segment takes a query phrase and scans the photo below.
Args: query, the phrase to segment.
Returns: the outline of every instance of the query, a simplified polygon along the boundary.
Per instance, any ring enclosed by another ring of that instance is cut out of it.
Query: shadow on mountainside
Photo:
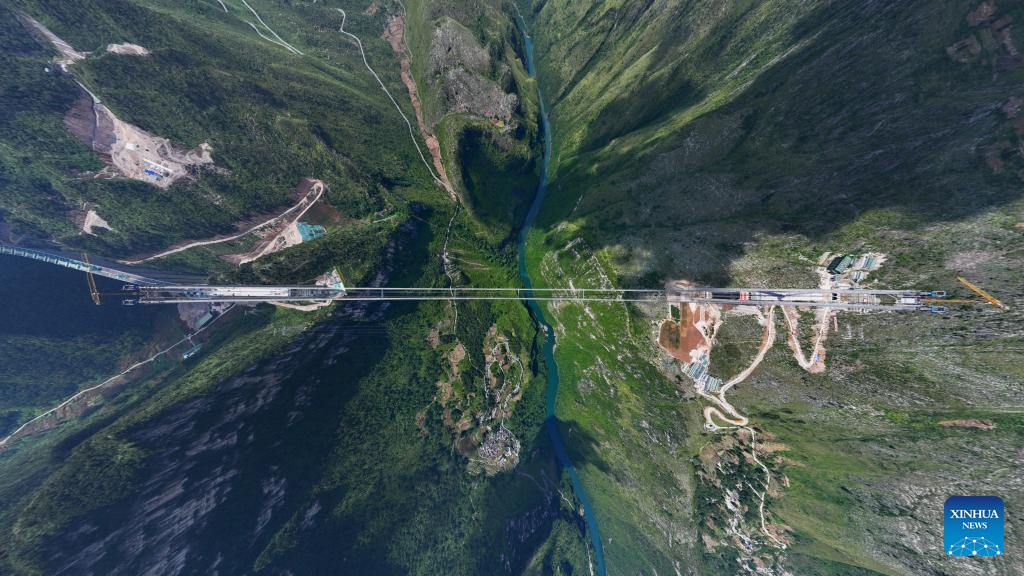
[[[693,91],[711,88],[676,80],[633,92],[634,104],[611,103],[597,117],[608,119],[609,110],[621,112],[614,126],[594,121],[581,141],[608,145],[560,160],[538,226],[549,230],[570,217],[583,220],[582,236],[596,246],[625,243],[661,253],[656,267],[661,277],[687,274],[705,282],[729,282],[729,264],[743,253],[745,243],[763,234],[799,234],[821,241],[869,211],[888,210],[900,212],[900,227],[912,228],[965,218],[1021,198],[1024,179],[1024,124],[1005,105],[1023,94],[1024,62],[1016,53],[1014,33],[997,19],[1023,11],[1017,7],[972,27],[964,18],[971,7],[857,2],[819,8],[805,15],[792,29],[789,44],[800,48],[768,65],[735,98],[677,129],[660,132],[670,117],[688,109]],[[659,89],[681,90],[680,102],[672,111],[655,114],[643,102],[668,102]],[[949,55],[947,48],[966,38],[983,38],[976,55]],[[712,69],[723,38],[718,38],[693,56]],[[657,74],[662,63],[651,59],[647,75]]]
[[[612,468],[600,454],[598,440],[589,432],[587,428],[572,420],[561,420],[556,417],[555,422],[565,446],[569,458],[573,466],[578,469],[588,466],[592,466],[606,474],[613,474]]]

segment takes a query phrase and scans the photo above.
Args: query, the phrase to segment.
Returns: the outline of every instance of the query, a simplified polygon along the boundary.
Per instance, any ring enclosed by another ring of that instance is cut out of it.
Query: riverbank
[[[575,493],[581,504],[593,550],[596,575],[605,576],[603,548],[597,520],[582,484],[570,459],[558,429],[555,408],[559,383],[558,366],[554,355],[555,341],[555,331],[545,318],[542,308],[535,300],[528,300],[527,304],[532,316],[543,328],[545,335],[543,350],[545,364],[547,368],[546,417],[545,425],[560,463],[570,479]],[[540,110],[540,122],[543,139],[543,151],[538,188],[517,239],[519,273],[525,289],[532,293],[532,284],[526,262],[526,243],[528,235],[543,202],[547,187],[547,173],[552,151],[552,141],[550,125],[542,95],[538,86],[538,99]],[[523,16],[517,12],[516,22],[523,37],[527,69],[531,77],[537,77],[533,58],[533,46]]]

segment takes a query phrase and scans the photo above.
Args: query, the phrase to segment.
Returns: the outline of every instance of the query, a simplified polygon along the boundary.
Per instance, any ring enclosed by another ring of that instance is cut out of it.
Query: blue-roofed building
[[[303,222],[298,222],[297,227],[303,241],[311,241],[322,237],[326,235],[326,229],[320,225],[310,224]]]

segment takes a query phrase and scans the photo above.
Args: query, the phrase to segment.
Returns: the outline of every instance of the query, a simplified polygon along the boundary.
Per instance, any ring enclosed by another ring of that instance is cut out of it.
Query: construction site
[[[696,393],[712,403],[704,409],[705,430],[712,431],[725,427],[745,427],[749,421],[726,400],[726,392],[752,374],[776,341],[776,309],[781,312],[785,328],[785,339],[797,364],[808,373],[825,372],[826,344],[829,333],[839,331],[838,311],[911,310],[946,313],[950,304],[970,305],[989,304],[1005,309],[1002,302],[964,278],[958,278],[959,282],[981,299],[948,299],[946,291],[924,291],[876,290],[861,288],[860,284],[885,262],[885,254],[841,255],[826,253],[819,258],[816,272],[821,282],[818,290],[773,290],[767,289],[726,291],[695,287],[685,282],[675,282],[676,300],[671,297],[673,286],[669,287],[669,315],[660,323],[658,341],[661,348],[679,362],[679,372],[690,380]],[[710,373],[711,356],[721,326],[729,317],[754,316],[763,331],[760,343],[750,363],[740,372],[727,380]],[[810,349],[806,354],[801,342],[800,309],[813,312]]]
[[[84,144],[88,145],[108,167],[92,176],[96,178],[108,178],[116,175],[145,182],[161,188],[167,188],[199,166],[213,164],[212,149],[207,143],[188,149],[120,119],[92,92],[76,77],[81,93],[77,102],[64,116],[64,124]],[[55,61],[63,70],[75,76],[73,64],[89,57],[88,53],[78,51],[39,22],[26,15],[19,15],[19,19],[40,38],[50,43],[60,54]],[[128,43],[107,45],[107,52],[130,57],[145,56],[150,53],[144,47]]]

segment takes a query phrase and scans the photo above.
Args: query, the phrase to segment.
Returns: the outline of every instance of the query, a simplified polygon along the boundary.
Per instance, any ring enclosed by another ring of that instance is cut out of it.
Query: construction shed
[[[854,259],[852,256],[846,255],[844,256],[838,256],[832,259],[827,268],[828,271],[833,274],[840,274],[847,270],[854,263]]]

